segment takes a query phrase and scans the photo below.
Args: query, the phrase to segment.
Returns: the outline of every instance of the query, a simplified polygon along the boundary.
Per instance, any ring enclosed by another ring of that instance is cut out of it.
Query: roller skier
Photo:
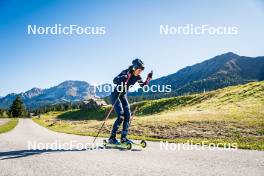
[[[127,93],[128,89],[136,83],[138,82],[141,87],[147,85],[152,78],[153,73],[151,72],[148,74],[146,79],[144,82],[140,75],[142,71],[143,71],[145,67],[143,61],[137,58],[132,61],[132,65],[127,69],[124,70],[118,75],[114,78],[113,83],[117,85],[116,86],[111,94],[111,101],[114,107],[114,109],[117,115],[117,118],[114,123],[108,143],[113,144],[119,144],[118,140],[116,138],[116,134],[120,125],[122,124],[121,141],[120,139],[121,144],[124,143],[130,143],[131,141],[127,138],[130,118],[131,116],[130,106],[128,101],[127,98]]]

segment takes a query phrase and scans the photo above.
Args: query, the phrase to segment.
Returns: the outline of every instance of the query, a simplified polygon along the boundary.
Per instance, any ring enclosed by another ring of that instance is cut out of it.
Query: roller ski
[[[133,146],[137,146],[142,148],[146,148],[147,144],[146,145],[146,141],[142,140],[140,143],[136,143],[126,138],[127,139],[121,139],[121,141],[120,142],[115,139],[114,140],[110,138],[108,141],[106,140],[103,141],[103,146],[106,148],[116,148],[120,149],[131,150]]]
[[[123,138],[121,138],[121,144],[128,144],[126,145],[131,144],[131,149],[132,147],[133,146],[138,146],[142,148],[146,148],[147,145],[145,140],[143,140],[139,143],[136,143],[130,140],[125,137]]]

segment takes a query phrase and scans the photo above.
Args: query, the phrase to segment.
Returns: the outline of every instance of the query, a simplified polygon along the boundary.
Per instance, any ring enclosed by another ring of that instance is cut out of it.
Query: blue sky
[[[231,51],[240,55],[253,56],[263,56],[264,47],[263,43],[264,39],[264,2],[260,0],[233,0],[211,1],[207,0],[199,1],[175,1],[164,1],[160,0],[148,1],[139,0],[131,1],[121,1],[111,0],[99,1],[44,0],[32,0],[11,1],[5,0],[0,2],[0,61],[1,65],[0,74],[0,97],[12,92],[19,93],[34,87],[47,88],[58,84],[66,80],[82,80],[92,83],[102,83],[111,82],[114,76],[127,67],[136,56],[143,59],[146,65],[145,76],[152,68],[156,78],[173,73],[182,68],[223,53]],[[236,35],[189,35],[161,36],[158,29],[161,24],[166,24],[174,26],[189,24],[199,25],[206,24],[217,26],[237,26],[240,32]],[[75,24],[82,26],[106,26],[106,34],[102,36],[75,35],[71,36],[62,35],[58,36],[48,35],[28,35],[26,27],[29,25],[50,26],[56,24],[68,25]]]

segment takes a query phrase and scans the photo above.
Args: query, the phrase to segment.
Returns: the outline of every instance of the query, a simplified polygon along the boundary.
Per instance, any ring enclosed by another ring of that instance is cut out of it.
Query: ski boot
[[[127,148],[125,149],[131,150],[132,148],[133,141],[132,143],[132,141],[125,137],[121,137],[121,138],[120,142],[122,146],[123,145]]]
[[[111,135],[108,141],[109,144],[119,144],[118,140],[117,140],[115,135]]]
[[[125,143],[128,144],[128,143],[132,144],[134,142],[130,140],[126,137],[121,137],[121,143]]]

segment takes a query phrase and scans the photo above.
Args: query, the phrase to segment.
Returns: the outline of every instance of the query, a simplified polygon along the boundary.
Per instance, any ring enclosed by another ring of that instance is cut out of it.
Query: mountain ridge
[[[26,106],[30,108],[43,106],[44,105],[61,103],[67,101],[79,101],[90,98],[95,96],[93,88],[90,84],[84,81],[79,81],[67,80],[57,85],[46,89],[34,88],[31,89],[25,92],[17,93],[19,94],[12,93],[7,95],[7,96],[0,98],[0,107],[3,108],[7,108],[10,106],[17,95],[20,95]]]
[[[152,99],[166,97],[175,96],[193,93],[198,93],[204,91],[209,91],[233,85],[243,84],[252,81],[259,81],[264,80],[264,56],[254,57],[240,56],[232,52],[229,52],[222,54],[193,65],[185,67],[172,74],[155,79],[150,82],[150,85],[171,85],[172,89],[172,93],[142,93],[142,91],[129,93],[130,96],[135,97],[144,97],[148,99]],[[49,104],[55,104],[67,101],[73,102],[76,101],[81,101],[90,98],[109,96],[110,93],[104,92],[99,92],[97,88],[84,81],[72,80],[67,80],[57,85],[46,89],[37,88],[35,87],[27,91],[18,94],[12,93],[0,98],[0,108],[7,108],[10,106],[17,95],[21,96],[27,107],[37,107]],[[102,86],[109,85],[107,82],[106,84],[102,84]]]
[[[151,99],[154,97],[158,98],[171,96],[175,96],[187,94],[192,93],[198,93],[204,91],[204,90],[209,91],[229,86],[247,83],[247,82],[264,80],[264,56],[254,57],[240,56],[232,52],[228,52],[214,57],[193,65],[192,66],[188,66],[176,72],[171,74],[151,81],[150,85],[172,85],[172,92],[167,94],[161,94],[143,93],[141,92],[132,94],[132,96],[144,96]]]

